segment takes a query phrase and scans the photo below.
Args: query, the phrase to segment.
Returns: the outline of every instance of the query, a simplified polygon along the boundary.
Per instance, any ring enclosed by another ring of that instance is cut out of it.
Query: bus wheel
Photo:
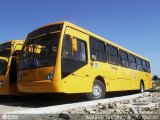
[[[95,81],[92,88],[92,93],[88,93],[87,96],[88,99],[90,100],[94,100],[106,98],[105,97],[106,92],[105,85],[103,84],[104,83],[98,80],[95,80]]]
[[[144,84],[141,80],[140,87],[140,91],[142,94],[145,90]]]

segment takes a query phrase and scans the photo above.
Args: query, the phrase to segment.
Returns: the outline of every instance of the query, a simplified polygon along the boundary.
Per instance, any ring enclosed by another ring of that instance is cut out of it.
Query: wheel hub
[[[143,93],[144,92],[144,88],[142,84],[141,85],[141,92]]]
[[[92,95],[97,98],[101,96],[102,92],[102,88],[98,85],[96,83],[93,87],[93,90]]]

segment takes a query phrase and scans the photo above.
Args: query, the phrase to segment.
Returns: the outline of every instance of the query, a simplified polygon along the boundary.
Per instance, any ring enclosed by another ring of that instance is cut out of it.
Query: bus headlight
[[[4,84],[4,83],[1,79],[0,81],[0,86],[1,88]]]
[[[52,73],[51,71],[45,78],[45,80],[52,80],[54,75],[53,71]]]

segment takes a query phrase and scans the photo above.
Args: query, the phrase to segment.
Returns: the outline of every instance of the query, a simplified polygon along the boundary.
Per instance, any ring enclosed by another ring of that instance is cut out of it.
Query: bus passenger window
[[[150,68],[150,64],[147,60],[147,72],[151,72]]]
[[[145,60],[142,60],[142,67],[144,72],[147,72],[147,65]]]
[[[63,46],[62,57],[67,59],[71,59],[72,55],[72,46],[71,42],[70,37],[69,35],[65,35],[64,38],[63,42]]]
[[[5,75],[7,68],[7,64],[8,64],[6,60],[4,60],[0,59],[0,75]]]
[[[129,67],[128,62],[128,54],[125,52],[121,50],[120,49],[119,54],[121,65],[123,67]]]
[[[84,41],[83,43],[83,41],[78,39],[77,43],[78,41],[78,52],[77,50],[76,54],[74,54],[76,60],[83,61],[87,61],[86,54],[86,45]]]
[[[137,57],[136,59],[137,69],[138,70],[142,71],[142,63],[141,59]]]
[[[136,70],[137,68],[135,56],[134,56],[130,54],[129,57],[129,64],[130,68]]]
[[[72,44],[70,38],[70,36],[69,35],[65,35],[63,43],[62,58],[67,59],[75,60],[76,61],[80,61],[84,62],[87,61],[87,57],[86,44],[84,41],[77,38],[77,47],[78,47],[76,52],[72,52]]]
[[[106,62],[107,61],[106,56],[105,45],[106,44],[97,39],[92,37],[90,37],[90,50],[91,58],[93,61],[97,61]]]
[[[115,65],[119,65],[119,61],[118,50],[117,48],[112,46],[108,44],[107,43],[106,48],[108,60],[108,62]]]

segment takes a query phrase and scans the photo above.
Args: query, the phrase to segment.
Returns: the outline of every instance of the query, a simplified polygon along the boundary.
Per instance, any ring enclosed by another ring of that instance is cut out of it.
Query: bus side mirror
[[[77,52],[77,39],[76,38],[71,36],[71,40],[72,48],[72,52]]]

